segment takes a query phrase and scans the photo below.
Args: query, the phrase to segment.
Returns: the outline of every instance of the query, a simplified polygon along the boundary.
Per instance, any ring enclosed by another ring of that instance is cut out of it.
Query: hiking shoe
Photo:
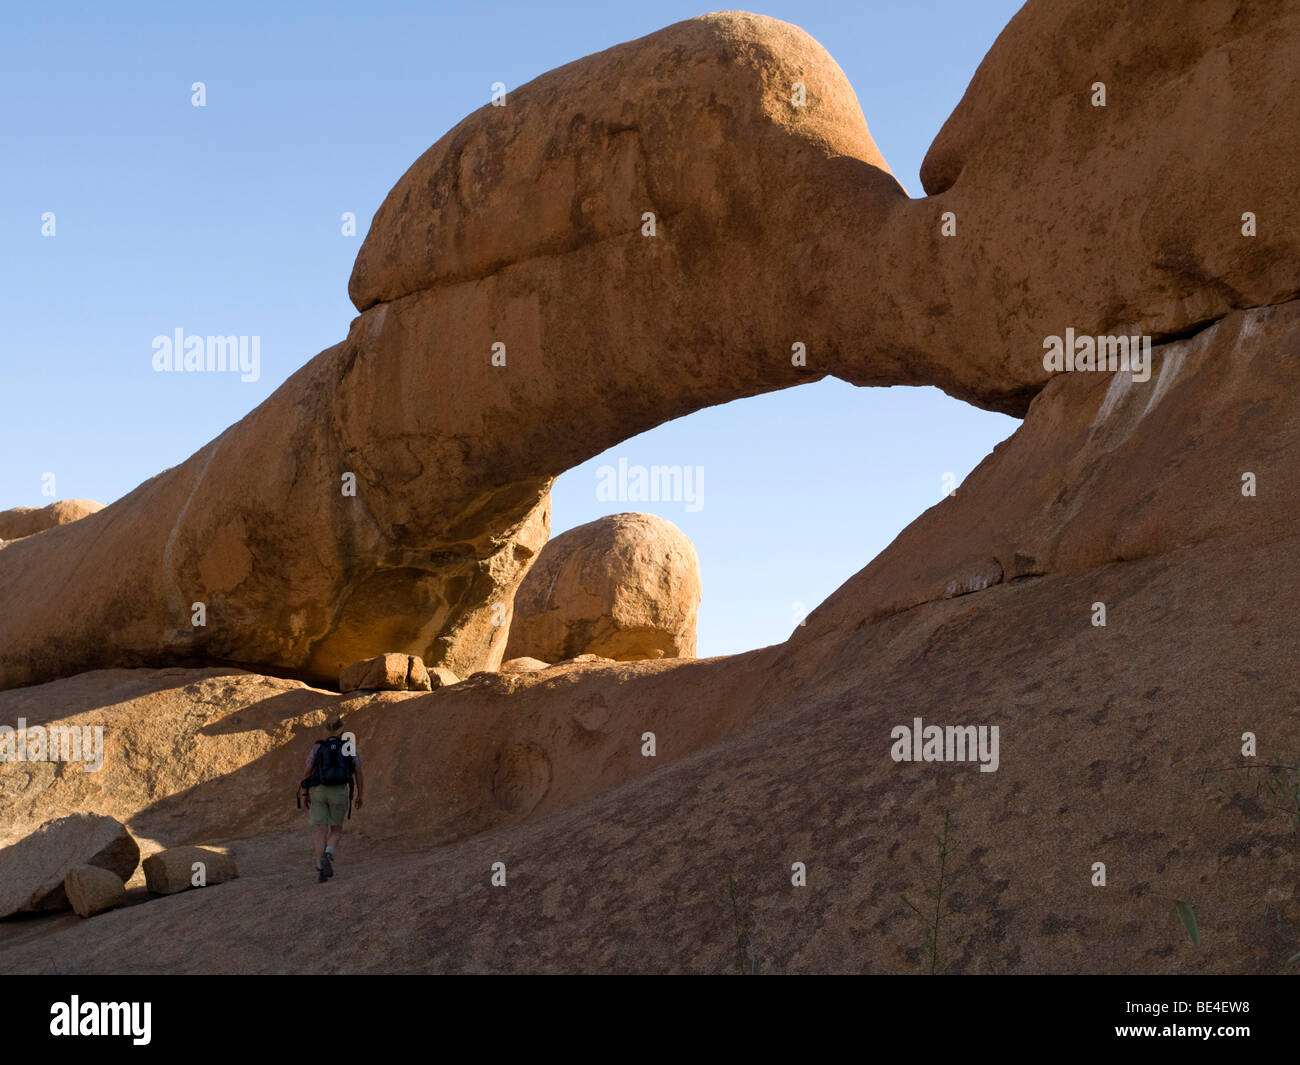
[[[322,882],[334,875],[331,858],[329,854],[323,856],[321,868]]]
[[[324,883],[328,881],[328,876],[323,867],[318,870],[318,883]]]

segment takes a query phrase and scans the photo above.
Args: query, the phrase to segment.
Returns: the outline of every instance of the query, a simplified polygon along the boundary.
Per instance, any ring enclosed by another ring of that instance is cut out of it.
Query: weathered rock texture
[[[0,512],[0,541],[11,541],[23,538],[56,526],[72,522],[103,509],[103,504],[88,500],[75,499],[57,501],[42,508],[20,507]]]
[[[310,363],[258,409],[189,461],[154,478],[98,514],[5,547],[0,554],[0,686],[14,686],[95,666],[199,660],[267,663],[331,684],[347,663],[396,649],[433,661],[457,663],[465,671],[499,661],[507,630],[492,623],[491,603],[509,603],[530,559],[546,540],[549,517],[546,478],[522,493],[503,486],[502,494],[522,503],[509,532],[472,516],[435,518],[432,500],[419,518],[380,503],[386,473],[364,478],[357,496],[342,495],[342,475],[361,465],[356,453],[335,434],[330,395],[339,368],[327,357]],[[204,603],[206,625],[193,625],[195,603]]]
[[[535,672],[549,668],[548,663],[529,657],[518,657],[503,661],[499,669],[500,673],[506,674]]]
[[[86,918],[116,907],[121,903],[125,895],[124,880],[110,870],[91,865],[78,865],[68,872],[63,884],[69,904],[78,916]]]
[[[512,595],[546,536],[549,484],[557,474],[629,436],[707,405],[832,375],[859,384],[932,384],[984,406],[1021,413],[1044,384],[1042,337],[1063,332],[1180,334],[1232,309],[1279,302],[1296,293],[1297,224],[1291,177],[1300,162],[1299,12],[1274,4],[1208,0],[1189,19],[1175,0],[1117,10],[1096,0],[1028,3],[996,44],[926,162],[927,199],[911,201],[887,170],[844,75],[817,42],[787,23],[739,13],[702,16],[553,71],[471,114],[412,165],[379,209],[348,286],[359,310],[345,341],[312,359],[264,404],[193,457],[96,515],[0,550],[0,687],[27,684],[91,667],[199,660],[260,664],[327,684],[346,663],[396,649],[463,676],[500,664]],[[1107,107],[1090,104],[1096,79],[1109,79]],[[1258,236],[1242,236],[1242,213],[1257,215]],[[946,211],[955,214],[957,236],[940,235]],[[206,626],[192,625],[195,602],[206,604]],[[655,214],[655,236],[643,236],[645,212]],[[356,475],[356,496],[342,494],[346,474]],[[800,342],[808,365],[791,364]]]
[[[673,657],[694,657],[696,646],[696,623],[702,588],[698,561],[692,542],[672,523],[650,514],[624,513],[602,518],[565,532],[547,543],[516,595],[514,615],[505,657],[561,661],[586,653],[621,661]]]
[[[1042,383],[1042,339],[1070,327],[1089,335],[1144,333],[1160,338],[1180,335],[1236,309],[1280,303],[1300,294],[1300,227],[1293,176],[1300,163],[1300,7],[1274,0],[1208,0],[1190,5],[1174,0],[1122,6],[1102,0],[1030,0],[999,36],[925,158],[920,175],[929,198],[916,206],[936,219],[945,211],[955,212],[958,236],[931,241],[933,274],[913,274],[919,290],[932,294],[936,310],[959,334],[952,337],[963,353],[998,352],[1012,378]],[[1242,235],[1246,212],[1255,217],[1256,236]],[[1105,107],[1093,106],[1098,82],[1105,85]]]
[[[342,711],[366,758],[368,802],[348,826],[336,900],[355,914],[328,965],[340,971],[734,971],[737,927],[728,892],[732,878],[760,971],[924,971],[920,924],[900,900],[932,885],[943,810],[952,811],[954,861],[967,867],[960,914],[946,925],[946,972],[1277,972],[1296,948],[1294,810],[1267,797],[1240,751],[1243,730],[1269,737],[1260,757],[1292,764],[1300,747],[1300,650],[1291,628],[1300,589],[1300,514],[1288,472],[1300,465],[1299,303],[1233,315],[1197,336],[1167,346],[1147,385],[1107,375],[1064,374],[1034,404],[1023,427],[948,499],[917,520],[930,545],[1007,562],[1004,581],[951,597],[946,582],[969,572],[939,559],[914,584],[885,582],[871,567],[837,592],[788,643],[725,659],[625,663],[579,662],[510,675],[480,674],[445,692],[337,696],[287,681],[217,670],[109,671],[0,694],[0,718],[79,724],[111,713],[103,772],[1,777],[15,832],[77,807],[114,814],[169,846],[195,839],[240,839],[242,879],[190,911],[126,908],[93,935],[69,926],[0,942],[0,968],[40,972],[52,949],[87,971],[116,971],[148,936],[159,970],[263,972],[312,968],[313,880],[302,867],[303,815],[283,798],[324,718]],[[1000,769],[985,775],[972,764],[893,762],[891,730],[919,715],[932,724],[998,725]],[[1169,897],[1192,900],[1209,950],[1189,947]],[[518,891],[493,894],[483,871],[506,853]],[[907,532],[891,549],[895,569],[930,565]],[[983,530],[970,515],[991,497],[1009,512]],[[1057,569],[1037,577],[1014,560],[1027,546]],[[1093,861],[1106,861],[1113,890],[1104,894],[1087,883]],[[788,888],[791,862],[808,866],[807,893]],[[1264,899],[1277,920],[1268,926],[1249,915]],[[644,732],[656,733],[656,758],[641,756]],[[1242,472],[1256,473],[1256,496],[1242,495]],[[1093,603],[1107,604],[1107,626],[1093,626]]]
[[[1233,313],[1192,337],[1155,347],[1151,379],[1140,383],[1129,373],[1076,372],[1057,375],[1035,400],[1021,428],[992,452],[949,497],[921,515],[883,552],[805,620],[790,639],[795,647],[815,640],[834,628],[903,611],[916,604],[1051,573],[1077,573],[1118,561],[1155,555],[1217,536],[1248,534],[1260,539],[1281,539],[1296,532],[1294,429],[1277,396],[1300,395],[1300,374],[1288,352],[1300,350],[1300,300],[1283,305]],[[1243,495],[1246,474],[1252,474],[1254,495]]]
[[[164,895],[174,894],[197,887],[208,887],[239,877],[236,861],[228,854],[208,847],[183,846],[162,850],[147,857],[142,864],[148,890],[153,894]],[[203,882],[200,886],[194,882],[199,871],[194,866],[202,864]]]
[[[92,865],[108,870],[124,881],[131,876],[139,861],[139,848],[129,831],[113,817],[81,812],[68,814],[65,806],[61,816],[38,826],[29,825],[24,835],[0,851],[0,918],[14,913],[64,909],[69,905],[63,882],[70,871],[79,865]],[[14,763],[5,763],[6,786],[15,776]],[[31,788],[34,781],[28,776],[26,789]]]
[[[429,689],[434,690],[459,683],[460,679],[450,670],[445,667],[434,667],[426,672],[429,683]]]
[[[19,836],[73,808],[113,814],[164,845],[237,838],[244,875],[223,890],[82,922],[32,921],[0,941],[0,970],[39,973],[53,954],[87,972],[119,972],[148,940],[158,971],[732,971],[752,959],[760,972],[925,972],[924,923],[904,904],[935,884],[938,834],[950,814],[949,865],[965,868],[938,954],[943,972],[1280,973],[1298,946],[1296,812],[1287,788],[1300,748],[1300,652],[1293,621],[1300,590],[1300,318],[1291,181],[1297,132],[1297,12],[1291,5],[1221,1],[1119,5],[1031,0],[996,44],[926,164],[927,200],[908,202],[868,152],[833,64],[796,30],[747,16],[708,16],[560,70],[468,119],[407,174],[376,220],[351,288],[364,313],[346,343],[303,371],[278,401],[284,424],[360,469],[377,527],[404,542],[427,509],[474,531],[535,505],[510,493],[668,415],[781,383],[791,334],[827,359],[813,368],[863,381],[930,380],[989,405],[1028,411],[1019,431],[781,645],[725,659],[610,663],[584,655],[548,668],[473,676],[445,692],[337,696],[288,681],[220,670],[108,671],[0,693],[0,720],[112,722],[102,774],[1,766],[6,833]],[[344,861],[328,890],[344,921],[328,954],[318,950],[320,888],[303,866],[303,815],[283,800],[323,719],[342,709],[367,760],[367,803],[344,837],[360,861]],[[1042,336],[1122,322],[1161,337],[1153,376],[1042,373]],[[925,724],[999,727],[999,767],[893,760],[894,728]],[[80,554],[117,519],[111,509],[0,551],[0,569],[60,541]],[[24,627],[4,616],[5,668],[35,670]],[[1203,945],[1189,945],[1171,899],[1194,905]],[[810,107],[782,111],[794,75],[808,82]],[[662,236],[640,238],[639,212],[658,209]],[[328,408],[336,435],[317,440],[307,421]],[[1239,215],[1260,203],[1258,237],[1241,237]],[[511,890],[491,888],[486,871],[506,859]],[[506,368],[486,361],[492,339],[509,345]],[[958,237],[939,236],[941,210],[956,211]],[[1107,81],[1107,108],[1088,104],[1094,80]],[[790,889],[794,861],[806,863],[808,887]],[[1241,756],[1244,731],[1259,737],[1257,759]],[[212,470],[246,429],[219,440]],[[1109,869],[1104,892],[1089,882],[1096,861]],[[352,587],[326,571],[315,591]]]
[[[339,679],[340,691],[347,692],[359,690],[412,691],[431,691],[430,675],[419,657],[391,653],[349,665],[341,671]]]

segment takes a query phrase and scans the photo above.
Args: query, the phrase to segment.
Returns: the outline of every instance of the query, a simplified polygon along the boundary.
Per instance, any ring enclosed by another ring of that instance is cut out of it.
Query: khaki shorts
[[[348,784],[339,785],[317,785],[311,789],[310,824],[315,825],[343,826],[348,807]]]

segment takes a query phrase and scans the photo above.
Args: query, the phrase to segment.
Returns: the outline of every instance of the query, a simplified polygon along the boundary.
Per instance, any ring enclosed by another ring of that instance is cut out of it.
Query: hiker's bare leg
[[[314,825],[314,858],[318,863],[323,857],[325,852],[327,837],[329,830],[329,826],[322,824]]]
[[[329,847],[336,849],[341,837],[342,830],[342,826],[329,826],[328,831],[328,838],[327,843]]]

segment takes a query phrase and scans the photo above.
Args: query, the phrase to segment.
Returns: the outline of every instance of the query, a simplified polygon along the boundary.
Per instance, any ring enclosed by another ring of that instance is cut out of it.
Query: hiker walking
[[[307,798],[314,837],[314,857],[320,883],[326,882],[333,874],[333,861],[345,818],[350,817],[354,796],[357,809],[363,806],[363,782],[361,756],[357,753],[354,738],[343,739],[343,719],[337,715],[326,723],[326,737],[316,740],[308,755],[305,767],[306,775],[299,787],[299,805]]]

